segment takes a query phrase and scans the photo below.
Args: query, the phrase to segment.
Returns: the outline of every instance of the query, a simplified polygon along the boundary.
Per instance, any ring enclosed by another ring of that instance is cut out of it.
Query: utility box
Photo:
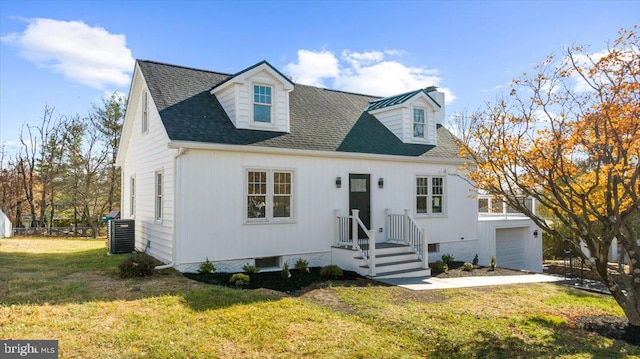
[[[109,251],[112,254],[117,254],[130,253],[135,251],[135,221],[132,219],[113,219],[108,221],[108,229]]]

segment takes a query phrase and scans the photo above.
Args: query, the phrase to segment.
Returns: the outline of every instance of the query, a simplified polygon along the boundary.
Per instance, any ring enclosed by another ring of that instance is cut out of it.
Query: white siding
[[[203,261],[207,257],[212,261],[279,256],[327,252],[334,241],[334,208],[347,214],[349,197],[348,182],[349,173],[363,173],[371,175],[371,228],[377,230],[385,226],[384,212],[387,207],[394,213],[401,213],[405,208],[415,212],[415,179],[418,174],[438,174],[446,176],[446,203],[448,216],[436,218],[417,218],[420,225],[428,228],[431,242],[449,243],[477,239],[477,203],[469,197],[469,184],[456,176],[449,176],[444,173],[456,173],[456,166],[434,165],[400,162],[294,156],[198,150],[190,150],[178,159],[177,219],[176,248],[178,265]],[[245,224],[245,172],[247,168],[285,169],[294,171],[294,223],[276,224]],[[342,188],[335,188],[335,177],[342,177]],[[378,178],[384,178],[384,188],[378,188]],[[386,234],[378,232],[377,239],[384,241]]]
[[[227,88],[216,96],[218,100],[229,117],[233,124],[237,126],[236,107],[236,101],[237,85],[232,85]]]
[[[404,142],[405,140],[404,134],[405,134],[405,121],[404,119],[406,115],[405,113],[408,112],[405,108],[399,108],[375,114],[375,117],[382,123],[395,135]]]
[[[137,96],[140,102],[136,105],[130,137],[122,168],[123,187],[122,192],[122,218],[135,218],[136,234],[136,249],[142,250],[166,262],[171,262],[173,258],[173,231],[174,185],[173,156],[176,151],[167,148],[168,137],[161,123],[160,117],[151,97],[149,103],[149,129],[147,133],[141,133],[142,104],[141,97]],[[154,216],[155,200],[155,175],[156,171],[162,171],[164,184],[163,189],[163,221],[156,221]],[[135,216],[130,215],[130,177],[135,177],[136,181],[135,206]],[[143,84],[133,88],[138,94],[144,86]]]

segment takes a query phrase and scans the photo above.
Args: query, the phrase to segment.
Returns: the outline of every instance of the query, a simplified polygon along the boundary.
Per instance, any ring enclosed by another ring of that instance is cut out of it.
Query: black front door
[[[351,209],[359,209],[359,216],[366,228],[370,229],[370,209],[371,205],[370,198],[370,174],[349,174],[349,201],[350,215],[351,213]],[[366,233],[360,228],[359,233],[359,238],[363,238],[366,237]],[[350,238],[352,233],[350,230]]]

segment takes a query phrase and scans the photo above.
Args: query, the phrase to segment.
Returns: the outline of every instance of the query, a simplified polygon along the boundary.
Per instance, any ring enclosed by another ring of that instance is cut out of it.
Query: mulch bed
[[[576,322],[576,326],[579,328],[610,338],[610,339],[623,340],[632,345],[640,346],[640,327],[636,326],[631,326],[625,317],[605,316],[590,316],[579,318]]]
[[[348,282],[359,281],[367,282],[371,280],[351,271],[343,271],[343,276],[333,279],[320,276],[321,267],[311,267],[308,272],[292,269],[290,271],[291,276],[286,280],[282,278],[281,271],[265,272],[259,272],[250,275],[250,281],[243,288],[250,289],[265,288],[289,293],[301,290],[315,283],[339,282],[350,281]],[[213,284],[231,287],[237,287],[232,283],[228,283],[233,273],[213,273],[209,274],[189,273],[185,273],[184,276],[197,281],[209,284]]]
[[[497,267],[493,270],[491,267],[479,266],[475,266],[473,270],[469,271],[464,271],[463,269],[464,262],[455,261],[449,266],[449,270],[445,272],[438,272],[432,268],[432,277],[443,278],[456,278],[461,277],[484,276],[502,276],[519,275],[532,274],[530,272]]]

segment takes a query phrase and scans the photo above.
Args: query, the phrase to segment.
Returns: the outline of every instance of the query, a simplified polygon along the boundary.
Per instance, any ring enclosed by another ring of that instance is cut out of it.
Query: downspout
[[[179,147],[177,152],[174,156],[174,169],[173,173],[174,177],[173,176],[174,189],[173,196],[174,194],[173,228],[173,232],[172,236],[173,240],[173,260],[169,263],[164,265],[156,266],[154,270],[160,270],[170,268],[175,265],[176,251],[176,245],[175,241],[176,231],[176,206],[175,206],[177,194],[177,170],[178,158],[186,153],[188,151],[183,147]]]

